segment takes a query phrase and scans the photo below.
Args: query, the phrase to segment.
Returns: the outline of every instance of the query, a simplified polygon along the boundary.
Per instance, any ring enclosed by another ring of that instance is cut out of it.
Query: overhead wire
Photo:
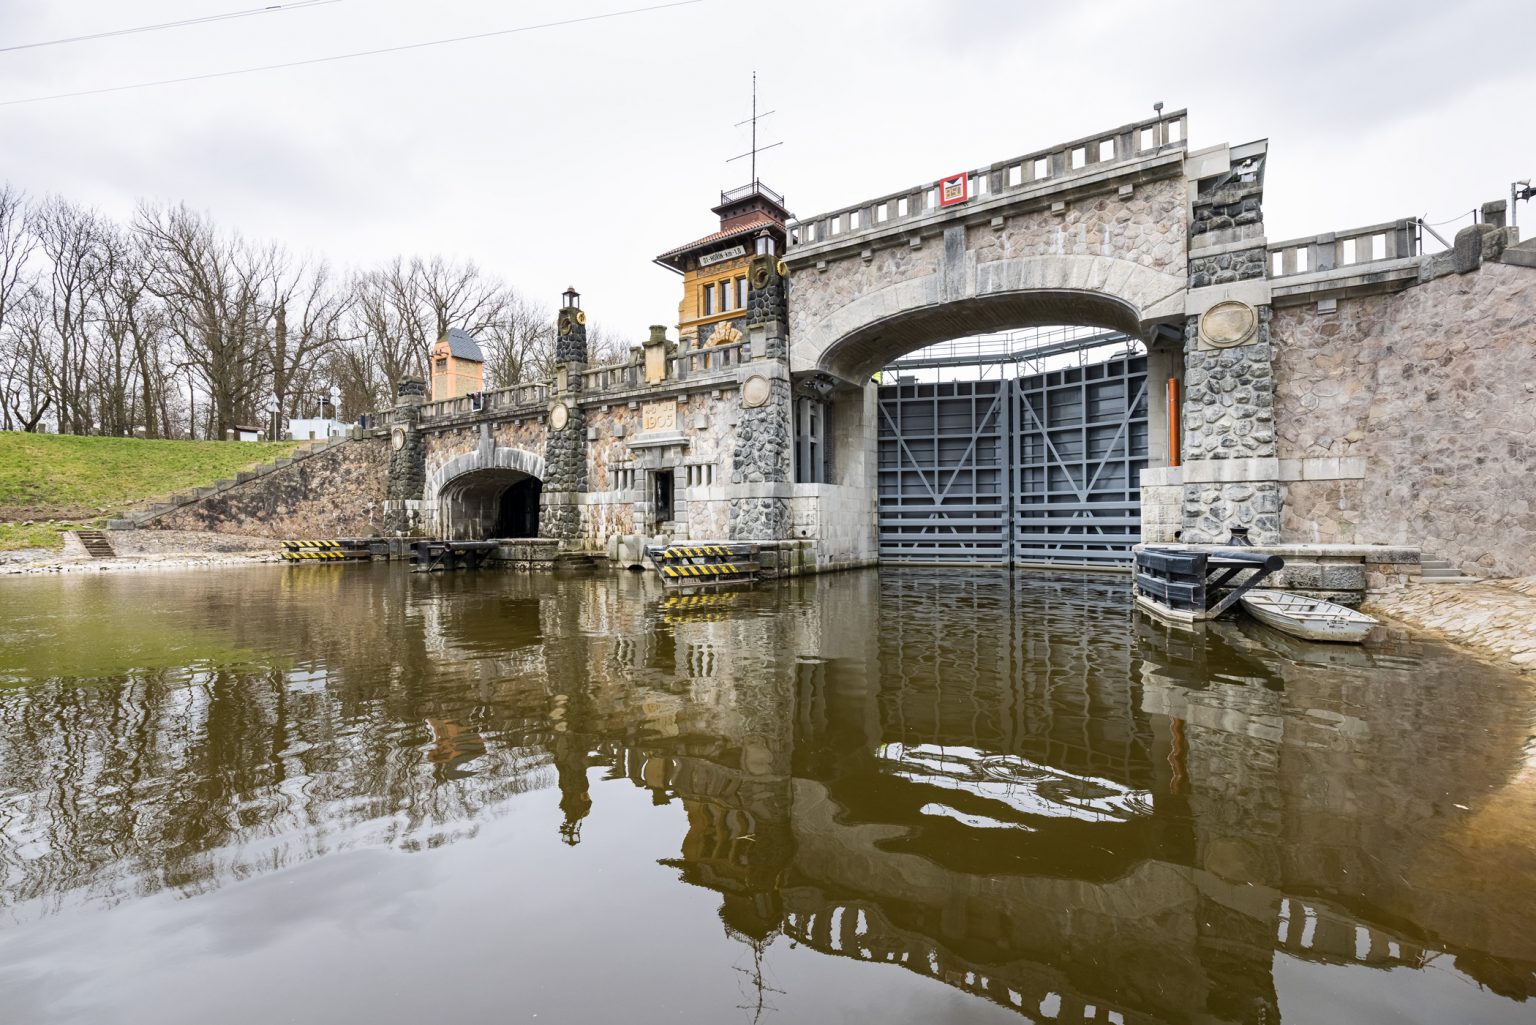
[[[279,63],[121,85],[0,101],[1,107],[96,95],[223,78],[402,52],[489,38],[599,21],[703,3],[706,0],[675,0],[671,2],[465,35]]]
[[[338,3],[343,0],[297,0],[292,3],[272,4],[262,7],[146,25],[130,27],[37,42],[0,46],[0,53],[71,44],[81,42],[193,26],[266,14],[283,12]]]

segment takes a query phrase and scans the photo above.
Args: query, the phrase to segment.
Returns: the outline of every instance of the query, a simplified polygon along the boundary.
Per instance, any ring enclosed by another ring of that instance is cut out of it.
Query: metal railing
[[[967,194],[973,199],[1013,193],[1025,193],[1055,183],[1094,174],[1111,165],[1152,156],[1171,149],[1187,148],[1187,111],[1181,110],[999,162],[967,173]],[[947,178],[822,214],[790,222],[789,250],[869,233],[928,216],[940,207],[940,182],[953,180]]]
[[[774,190],[756,181],[747,185],[721,193],[720,205],[735,202],[756,195],[761,195],[787,209],[787,204],[785,198]]]
[[[1392,261],[1420,255],[1420,249],[1414,217],[1364,227],[1273,243],[1267,245],[1269,273],[1271,279]]]

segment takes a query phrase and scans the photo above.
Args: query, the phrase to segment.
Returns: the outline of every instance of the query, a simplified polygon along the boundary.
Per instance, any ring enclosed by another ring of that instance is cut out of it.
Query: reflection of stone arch
[[[424,500],[436,514],[436,533],[445,538],[460,540],[537,536],[544,461],[540,457],[520,449],[498,448],[486,442],[473,452],[456,457],[430,475],[424,490]]]

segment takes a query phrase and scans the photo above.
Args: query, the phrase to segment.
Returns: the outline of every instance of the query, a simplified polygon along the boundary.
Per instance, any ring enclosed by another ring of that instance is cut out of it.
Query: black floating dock
[[[1277,555],[1246,551],[1242,548],[1193,546],[1161,546],[1147,545],[1135,550],[1133,587],[1138,604],[1164,619],[1188,623],[1216,618],[1237,602],[1244,593],[1284,566],[1284,559]]]

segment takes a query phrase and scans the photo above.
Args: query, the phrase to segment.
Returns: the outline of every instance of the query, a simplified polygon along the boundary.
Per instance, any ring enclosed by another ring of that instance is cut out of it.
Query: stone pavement
[[[1439,636],[1452,643],[1528,673],[1536,674],[1536,577],[1467,584],[1414,584],[1369,596],[1365,611],[1395,619]]]

